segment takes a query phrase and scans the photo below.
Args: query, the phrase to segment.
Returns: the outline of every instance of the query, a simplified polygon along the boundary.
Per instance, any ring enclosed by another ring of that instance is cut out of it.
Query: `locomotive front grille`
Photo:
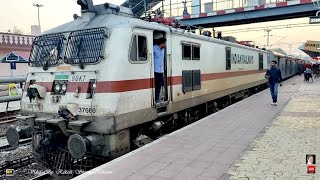
[[[73,172],[69,175],[71,175],[74,177],[101,165],[107,162],[110,159],[105,157],[90,153],[86,153],[84,157],[80,159],[76,159],[65,149],[60,148],[57,150],[51,149],[47,149],[46,152],[46,156],[43,157],[39,160],[41,164],[55,173],[59,176],[59,172]]]

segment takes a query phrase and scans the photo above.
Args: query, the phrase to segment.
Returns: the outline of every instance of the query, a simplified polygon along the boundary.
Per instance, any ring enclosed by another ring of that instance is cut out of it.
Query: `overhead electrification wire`
[[[268,28],[273,30],[276,29],[294,28],[302,27],[319,26],[320,24],[313,24],[303,23],[301,24],[292,24],[282,25],[270,26],[264,27],[248,28],[239,29],[229,30],[223,31],[223,34],[231,34],[243,32],[256,31],[260,31],[264,30]]]
[[[271,47],[275,44],[282,40],[286,38],[287,36],[284,37],[274,43],[269,47]]]

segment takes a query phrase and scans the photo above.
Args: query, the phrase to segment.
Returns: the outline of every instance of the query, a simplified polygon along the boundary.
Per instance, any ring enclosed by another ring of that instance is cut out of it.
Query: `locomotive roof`
[[[289,58],[290,61],[290,59],[299,60],[303,60],[304,62],[304,59],[300,57],[298,57],[291,55],[286,55],[273,50],[268,50],[269,54],[275,56],[280,57],[284,58],[282,57]]]
[[[271,52],[274,56],[285,57],[287,55],[282,54],[272,50],[269,50],[269,52]]]
[[[141,20],[137,18],[130,17],[122,15],[112,14],[114,13],[101,14],[97,13],[97,14],[91,12],[88,12],[84,13],[77,19],[59,26],[44,32],[42,35],[47,34],[51,34],[64,32],[68,32],[77,30],[94,28],[101,27],[106,27],[110,29],[119,27],[120,28],[133,28],[139,26],[143,28],[154,29],[169,32],[169,28],[161,25],[157,23],[152,23]]]

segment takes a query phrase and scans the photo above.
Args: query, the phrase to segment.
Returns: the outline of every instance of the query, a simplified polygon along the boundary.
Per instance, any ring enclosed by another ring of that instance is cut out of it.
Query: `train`
[[[42,165],[54,171],[61,169],[73,170],[78,169],[87,170],[107,161],[118,157],[151,141],[165,131],[177,129],[200,119],[206,115],[217,111],[258,91],[267,87],[265,76],[270,61],[276,60],[282,72],[283,79],[289,78],[298,73],[298,64],[304,61],[299,59],[268,50],[250,47],[212,37],[209,33],[197,34],[182,28],[136,18],[129,8],[122,7],[107,3],[94,6],[91,0],[86,0],[79,3],[82,9],[81,16],[74,15],[74,20],[44,32],[34,40],[28,63],[30,67],[21,103],[21,115],[16,118],[25,123],[29,126],[21,129],[10,127],[6,133],[9,144],[13,146],[17,146],[21,138],[32,137],[33,158]],[[161,102],[155,102],[154,57],[153,48],[156,37],[166,37],[166,43],[164,61],[164,84],[161,90]]]
[[[281,71],[282,79],[287,79],[295,75],[301,72],[304,66],[307,62],[306,60],[297,58],[289,55],[285,55],[275,51],[269,51],[268,56],[268,63],[270,64],[272,60],[275,60],[277,62],[277,66]],[[299,72],[299,65],[301,67],[300,72]]]

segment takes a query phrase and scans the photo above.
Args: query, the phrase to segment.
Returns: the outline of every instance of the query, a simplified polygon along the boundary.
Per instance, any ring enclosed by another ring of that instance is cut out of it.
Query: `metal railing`
[[[47,35],[36,37],[36,38],[32,47],[29,64],[32,67],[50,66],[54,66],[58,64],[60,58],[62,58],[62,52],[64,44],[64,35],[60,33],[61,34],[55,34]]]
[[[97,29],[92,29],[75,31],[71,33],[68,39],[68,44],[67,49],[65,55],[65,63],[70,64],[87,64],[94,63],[98,62],[102,57],[103,59],[103,52],[105,41],[106,33],[104,28],[95,28]]]
[[[6,108],[6,112],[8,111],[9,103],[10,102],[14,101],[18,101],[21,100],[22,96],[22,92],[20,94],[18,93],[11,93],[10,84],[15,83],[24,83],[26,81],[26,77],[0,77],[0,84],[7,83],[9,84],[5,84],[8,86],[8,90],[5,91],[8,91],[8,95],[2,96],[0,96],[0,103],[7,103]],[[23,87],[21,87],[21,92]],[[17,92],[17,88],[16,91]]]
[[[5,83],[17,83],[24,82],[26,81],[26,77],[0,77],[0,84]]]
[[[312,0],[313,3],[315,8],[320,9],[320,0]]]
[[[196,5],[196,3],[192,4],[192,1],[188,0],[190,1],[186,1],[186,5],[187,11],[190,15],[194,14],[207,13],[214,12],[222,10],[227,10],[231,9],[240,8],[253,7],[262,5],[273,4],[281,2],[293,1],[291,0],[208,0],[198,1],[202,3],[200,5]],[[165,14],[165,16],[181,16],[183,15],[184,7],[184,3],[179,0],[165,0],[164,3],[163,7]],[[163,5],[161,3],[156,6],[152,9],[157,9]]]

